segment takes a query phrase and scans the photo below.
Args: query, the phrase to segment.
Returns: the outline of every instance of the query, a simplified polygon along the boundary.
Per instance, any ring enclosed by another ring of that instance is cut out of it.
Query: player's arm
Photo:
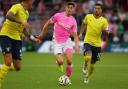
[[[87,24],[87,19],[88,15],[86,15],[82,23],[80,32],[79,35],[80,40],[82,37],[83,32],[86,32]]]
[[[111,32],[112,31],[107,20],[105,20],[103,28],[103,32],[106,33],[104,34],[108,36]]]
[[[15,16],[11,11],[9,11],[6,16],[7,19],[14,22],[21,24],[23,23],[17,18]]]
[[[53,24],[51,20],[49,19],[44,25],[44,27],[43,27],[41,32],[39,36],[38,37],[40,40],[44,38],[42,37],[44,37],[46,33],[49,29],[51,25],[52,24]]]
[[[14,22],[21,24],[26,28],[24,29],[30,29],[30,27],[31,27],[29,23],[20,21],[15,15],[15,14],[12,13],[14,12],[9,11],[6,16],[7,19]]]
[[[15,22],[23,25],[25,29],[30,29],[30,27],[31,27],[29,23],[25,22],[23,22],[16,17],[16,14],[19,13],[19,9],[17,5],[13,5],[7,13],[6,16],[7,19],[13,22]]]
[[[40,43],[41,41],[40,40],[35,37],[37,36],[33,36],[29,31],[30,30],[25,30],[24,28],[23,32],[25,36],[26,36],[31,40],[37,42],[35,43]]]
[[[75,44],[75,50],[78,54],[79,50],[79,41],[77,33],[78,32],[74,32],[73,35],[74,40]]]
[[[110,27],[103,29],[103,33],[107,36],[110,34],[111,30],[108,28]]]
[[[24,29],[23,32],[23,34],[32,40],[36,39],[35,38],[33,35],[33,38],[29,31]]]
[[[86,31],[87,26],[83,21],[82,23],[80,33],[80,35],[84,34],[82,33]]]
[[[56,23],[59,16],[59,14],[56,14],[48,20],[44,25],[40,34],[38,37],[40,40],[43,39],[43,38],[48,30],[49,30],[50,26],[54,23]]]

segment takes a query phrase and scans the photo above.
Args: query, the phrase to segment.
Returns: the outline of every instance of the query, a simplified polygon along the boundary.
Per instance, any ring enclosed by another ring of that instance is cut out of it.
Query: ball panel
[[[60,76],[59,79],[59,84],[62,85],[68,85],[70,80],[69,79],[66,75],[62,75],[64,76]]]

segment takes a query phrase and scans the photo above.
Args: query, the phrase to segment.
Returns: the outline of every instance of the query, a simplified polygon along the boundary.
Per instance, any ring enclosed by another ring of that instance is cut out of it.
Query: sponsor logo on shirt
[[[71,28],[71,26],[60,21],[57,23],[64,28],[68,30],[72,29]]]

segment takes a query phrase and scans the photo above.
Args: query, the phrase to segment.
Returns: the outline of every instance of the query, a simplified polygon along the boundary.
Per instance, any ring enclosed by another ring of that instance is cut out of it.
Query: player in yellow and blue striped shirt
[[[109,32],[110,30],[108,29],[109,25],[107,19],[100,15],[102,15],[102,5],[100,4],[96,4],[94,9],[94,13],[92,14],[87,14],[84,19],[82,24],[81,29],[79,36],[80,38],[82,37],[82,33],[85,31],[86,32],[84,40],[84,59],[85,61],[83,70],[84,76],[84,83],[88,83],[88,81],[90,77],[90,76],[92,73],[93,72],[96,61],[99,59],[100,54],[99,54],[101,51],[101,38],[102,32]]]

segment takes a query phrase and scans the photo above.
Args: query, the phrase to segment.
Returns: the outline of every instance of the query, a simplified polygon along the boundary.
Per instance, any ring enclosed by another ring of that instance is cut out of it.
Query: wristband
[[[35,37],[32,35],[30,35],[30,39],[33,40],[35,40]]]

